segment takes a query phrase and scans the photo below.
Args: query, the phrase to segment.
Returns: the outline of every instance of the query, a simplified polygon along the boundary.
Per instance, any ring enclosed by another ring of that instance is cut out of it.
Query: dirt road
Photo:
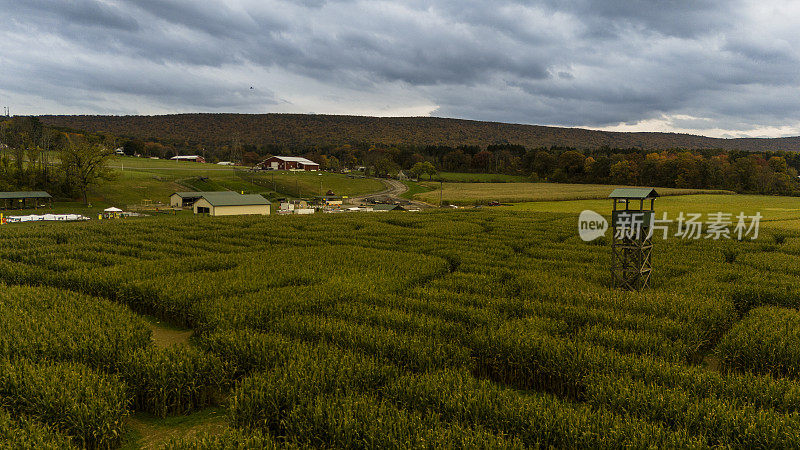
[[[358,196],[350,198],[350,203],[357,204],[366,203],[368,198],[374,198],[378,197],[409,202],[413,205],[420,208],[430,208],[434,206],[427,203],[414,200],[403,199],[399,196],[408,191],[408,187],[400,181],[392,179],[380,179],[386,187],[386,189],[382,191],[365,195]]]

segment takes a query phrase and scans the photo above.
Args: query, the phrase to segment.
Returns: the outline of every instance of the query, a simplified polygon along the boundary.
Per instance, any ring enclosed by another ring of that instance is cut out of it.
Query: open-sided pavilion
[[[41,207],[48,207],[52,208],[52,197],[49,193],[42,191],[16,191],[12,192],[0,192],[0,209],[37,209]]]

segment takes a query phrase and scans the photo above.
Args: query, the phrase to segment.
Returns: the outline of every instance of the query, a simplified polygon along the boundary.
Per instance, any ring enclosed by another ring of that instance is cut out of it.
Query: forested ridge
[[[617,148],[664,149],[717,149],[755,151],[800,151],[800,137],[723,139],[676,133],[630,133],[597,131],[593,130],[428,117],[408,117],[386,118],[357,116],[296,114],[178,114],[150,116],[47,115],[39,117],[47,125],[97,133],[105,133],[132,138],[157,141],[180,147],[216,147],[237,144],[253,146],[257,148],[282,147],[286,148],[366,144],[440,145],[454,147],[465,145],[484,147],[499,144],[521,145],[529,148],[554,146],[587,149],[604,147]]]

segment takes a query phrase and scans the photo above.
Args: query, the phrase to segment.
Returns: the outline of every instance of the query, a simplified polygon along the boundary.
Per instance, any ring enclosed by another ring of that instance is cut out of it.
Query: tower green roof
[[[642,199],[659,197],[660,195],[652,188],[615,188],[611,193],[608,198],[614,198],[621,199],[619,198],[630,199]]]

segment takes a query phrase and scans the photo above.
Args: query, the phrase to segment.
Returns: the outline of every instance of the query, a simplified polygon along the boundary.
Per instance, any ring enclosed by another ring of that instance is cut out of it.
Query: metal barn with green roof
[[[196,202],[194,202],[193,209],[195,214],[207,214],[211,216],[250,215],[269,215],[270,211],[271,203],[262,196],[257,194],[251,194],[245,195],[234,192],[204,192]]]

